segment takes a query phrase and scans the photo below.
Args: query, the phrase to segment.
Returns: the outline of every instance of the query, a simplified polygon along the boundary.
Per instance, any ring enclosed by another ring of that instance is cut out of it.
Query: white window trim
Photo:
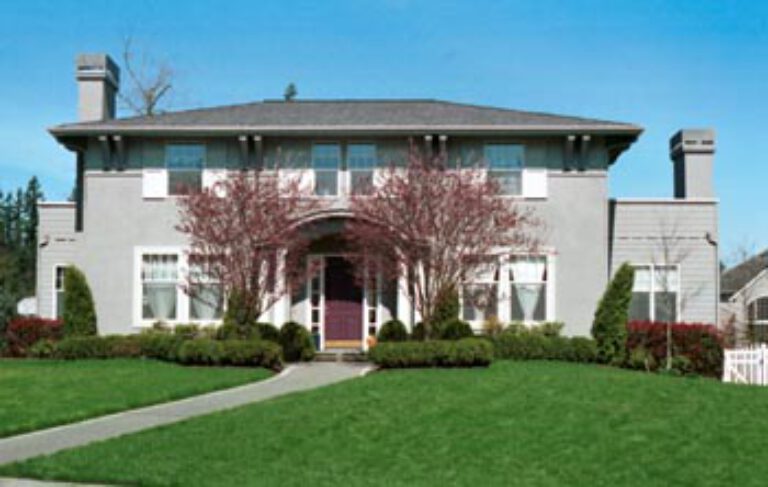
[[[649,293],[649,316],[648,321],[655,321],[656,310],[655,305],[656,281],[656,267],[669,267],[677,269],[677,288],[675,291],[677,296],[676,303],[676,322],[685,322],[681,315],[682,307],[681,308],[682,270],[682,265],[678,263],[672,263],[668,264],[660,263],[638,263],[632,262],[631,265],[635,270],[639,267],[648,267],[651,271],[651,287]],[[632,292],[634,295],[634,286]]]
[[[188,259],[188,247],[180,246],[135,246],[134,251],[133,296],[133,327],[141,329],[149,328],[159,320],[153,319],[144,319],[142,315],[142,265],[144,255],[177,255],[178,274],[176,291],[177,307],[176,319],[166,321],[167,325],[194,324],[202,326],[217,326],[222,323],[222,319],[204,320],[190,318],[190,312],[191,298],[182,287],[185,282],[185,275],[189,268]]]
[[[531,327],[542,323],[556,321],[556,253],[548,249],[538,253],[526,253],[514,252],[500,258],[499,267],[499,280],[477,280],[462,282],[461,290],[459,294],[460,302],[460,315],[463,320],[464,312],[464,301],[463,292],[464,284],[495,284],[497,288],[497,317],[500,322],[507,324],[512,322],[511,311],[511,296],[508,291],[512,283],[510,279],[511,261],[513,257],[542,257],[546,258],[547,274],[547,279],[545,283],[546,302],[545,317],[544,321],[522,321],[524,325]],[[481,331],[484,320],[470,320],[469,322],[473,329]]]
[[[761,299],[768,299],[768,294],[764,295],[760,295],[755,297],[748,303],[747,308],[747,314],[748,312],[747,320],[754,325],[759,325],[763,326],[768,325],[768,319],[760,320],[754,319],[748,315],[752,314],[750,308],[753,305],[757,306],[757,301]],[[755,308],[755,312],[758,310]]]
[[[51,301],[52,305],[49,318],[52,319],[61,319],[55,315],[58,307],[58,294],[56,286],[57,272],[58,268],[66,268],[71,266],[71,263],[66,263],[58,262],[53,264],[52,269],[52,292],[51,290],[52,299]],[[63,276],[62,278],[62,289],[63,287]]]

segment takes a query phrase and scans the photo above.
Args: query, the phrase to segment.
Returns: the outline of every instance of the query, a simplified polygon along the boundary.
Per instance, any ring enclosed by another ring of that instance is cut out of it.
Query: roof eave
[[[270,126],[246,125],[171,125],[167,126],[147,125],[124,126],[120,125],[101,124],[96,126],[58,126],[50,128],[49,132],[57,138],[72,136],[95,136],[107,134],[142,135],[235,135],[249,133],[270,135],[297,134],[329,134],[333,133],[376,134],[385,134],[394,135],[419,133],[455,135],[472,134],[492,134],[513,133],[523,135],[558,135],[579,134],[639,136],[643,131],[641,127],[630,125],[597,124],[585,125],[576,124],[570,125],[428,125],[345,125],[326,126],[318,125]]]

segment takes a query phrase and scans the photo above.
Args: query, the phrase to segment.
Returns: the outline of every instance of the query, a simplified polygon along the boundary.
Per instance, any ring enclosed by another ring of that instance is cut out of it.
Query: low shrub
[[[221,362],[223,354],[223,342],[210,339],[202,339],[186,340],[180,345],[177,354],[177,360],[181,363],[187,365],[216,365]]]
[[[56,342],[48,339],[38,341],[30,347],[27,351],[27,357],[41,359],[52,358],[55,356],[56,346]]]
[[[11,320],[6,330],[7,351],[10,356],[19,357],[26,356],[30,347],[40,340],[46,340],[55,341],[60,339],[63,335],[63,329],[62,322],[58,320],[53,320],[37,317],[19,317]]]
[[[238,366],[260,366],[278,371],[282,366],[280,345],[268,340],[227,340],[221,342],[221,354],[220,358],[222,364]]]
[[[548,337],[559,337],[564,327],[564,323],[560,322],[545,322],[538,325],[535,325],[530,328],[532,332],[541,334]]]
[[[377,341],[381,343],[390,342],[402,342],[408,340],[408,333],[404,324],[398,320],[390,320],[382,325],[377,337]]]
[[[516,329],[511,329],[492,339],[496,357],[505,359],[522,360],[559,360],[573,362],[594,362],[598,356],[595,341],[585,337],[565,337],[546,335],[540,332],[530,331],[522,332]]]
[[[723,339],[718,329],[712,325],[693,323],[676,323],[671,325],[673,368],[677,367],[681,373],[693,373],[713,377],[720,377],[722,373],[723,353]],[[650,322],[632,321],[627,326],[628,333],[626,343],[626,349],[628,354],[639,348],[645,349],[653,358],[654,371],[666,365],[667,345],[667,324],[662,322]],[[685,357],[680,359],[675,363],[675,357]]]
[[[202,337],[201,330],[200,326],[195,324],[180,324],[173,327],[172,334],[177,337],[183,340],[190,340]]]
[[[99,359],[112,358],[112,347],[117,337],[79,336],[72,336],[63,339],[56,344],[54,354],[56,358],[68,360],[81,359]]]
[[[484,335],[490,337],[495,337],[500,335],[504,330],[504,325],[496,316],[492,316],[484,321],[482,327]]]
[[[381,343],[369,351],[369,358],[382,368],[448,367],[466,367],[487,366],[493,361],[493,347],[487,340],[479,338],[467,338],[454,341],[391,342],[387,343]]]
[[[171,361],[176,360],[176,353],[183,340],[178,337],[166,332],[153,330],[148,330],[137,335],[137,339],[141,351],[141,355],[148,358]]]
[[[410,337],[411,340],[416,341],[424,341],[426,338],[426,330],[425,326],[423,322],[417,322],[413,327]]]
[[[274,325],[270,323],[264,322],[258,322],[254,325],[258,338],[278,344],[280,343],[280,332],[278,328]]]
[[[283,357],[287,362],[308,361],[314,359],[315,351],[309,331],[303,326],[295,322],[290,321],[285,323],[280,330],[279,338],[283,353]]]
[[[442,340],[457,340],[474,336],[474,333],[470,325],[465,321],[458,319],[451,319],[441,324],[437,331],[438,338]]]

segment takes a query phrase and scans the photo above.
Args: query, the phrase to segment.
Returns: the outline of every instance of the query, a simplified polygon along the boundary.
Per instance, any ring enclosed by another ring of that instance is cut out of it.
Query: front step
[[[367,358],[366,354],[358,350],[325,350],[327,351],[316,352],[314,360],[320,362],[366,362]]]

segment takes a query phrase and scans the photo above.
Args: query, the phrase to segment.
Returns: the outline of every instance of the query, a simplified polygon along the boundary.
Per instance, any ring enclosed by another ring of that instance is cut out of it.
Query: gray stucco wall
[[[38,263],[36,271],[36,289],[38,312],[42,317],[55,318],[54,288],[55,266],[60,265],[79,265],[77,259],[78,255],[79,235],[75,233],[75,209],[74,204],[64,203],[42,203],[38,205],[39,215],[38,250]]]
[[[717,205],[715,200],[695,200],[667,199],[663,200],[619,200],[614,203],[611,267],[612,274],[624,261],[636,264],[668,264],[680,265],[681,290],[680,321],[718,324],[719,276]]]

